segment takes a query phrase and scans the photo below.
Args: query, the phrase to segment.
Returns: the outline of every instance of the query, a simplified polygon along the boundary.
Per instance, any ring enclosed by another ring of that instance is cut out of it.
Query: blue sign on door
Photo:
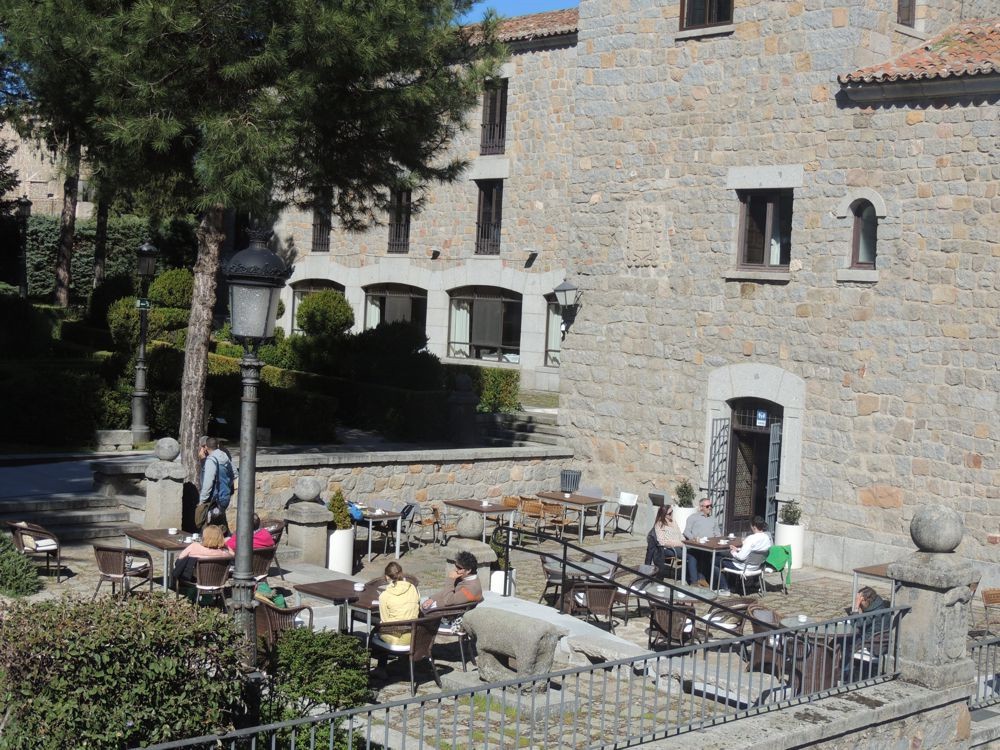
[[[755,426],[760,427],[767,427],[768,412],[764,409],[757,409],[756,412]]]

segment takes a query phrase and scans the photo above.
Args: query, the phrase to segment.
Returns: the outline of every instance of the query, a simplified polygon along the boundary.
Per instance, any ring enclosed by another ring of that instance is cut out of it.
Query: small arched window
[[[875,269],[877,252],[877,233],[878,219],[875,208],[870,201],[862,199],[854,202],[851,207],[854,218],[851,267],[862,269]]]

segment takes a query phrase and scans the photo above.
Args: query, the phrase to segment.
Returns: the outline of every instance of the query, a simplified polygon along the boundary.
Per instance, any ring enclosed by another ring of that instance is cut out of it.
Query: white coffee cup
[[[564,493],[564,498],[569,498],[571,495],[571,493],[566,492],[568,493]]]
[[[355,591],[363,591],[365,587],[365,583],[356,582],[353,587]]]
[[[664,593],[666,589],[663,585],[658,585],[656,588],[657,593],[662,594]]]
[[[169,535],[177,535],[178,531],[179,530],[175,527],[171,527],[167,529]]]
[[[187,537],[186,537],[182,540],[186,543],[190,543],[194,541],[194,538],[189,536]]]
[[[730,539],[734,539],[735,538],[735,534],[731,532],[731,533],[728,534],[728,538]]]
[[[802,623],[806,622],[808,618],[807,615],[803,614],[799,614],[797,617],[798,621]]]
[[[703,543],[703,544],[708,542],[708,538],[706,537],[701,537],[698,539],[699,543]]]
[[[489,505],[489,501],[485,500],[484,499],[481,503],[482,506],[485,507]]]

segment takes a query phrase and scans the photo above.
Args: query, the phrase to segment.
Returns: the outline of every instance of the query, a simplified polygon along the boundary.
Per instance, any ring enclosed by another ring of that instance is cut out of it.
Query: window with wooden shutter
[[[507,111],[507,102],[508,82],[506,78],[489,81],[484,92],[483,114],[481,128],[481,155],[503,154],[505,150],[505,131]]]
[[[475,253],[495,255],[500,253],[500,242],[502,215],[502,202],[503,180],[483,180],[477,182],[479,189],[479,194]]]

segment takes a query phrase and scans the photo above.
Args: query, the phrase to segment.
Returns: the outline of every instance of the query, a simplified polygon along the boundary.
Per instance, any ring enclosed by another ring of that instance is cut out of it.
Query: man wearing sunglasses
[[[691,516],[686,523],[683,535],[686,540],[695,540],[702,537],[722,537],[722,529],[718,519],[713,516],[712,509],[712,501],[704,496],[699,502],[699,512]],[[700,550],[688,549],[688,583],[707,586],[708,584],[702,571],[709,571],[711,563],[711,554]]]

